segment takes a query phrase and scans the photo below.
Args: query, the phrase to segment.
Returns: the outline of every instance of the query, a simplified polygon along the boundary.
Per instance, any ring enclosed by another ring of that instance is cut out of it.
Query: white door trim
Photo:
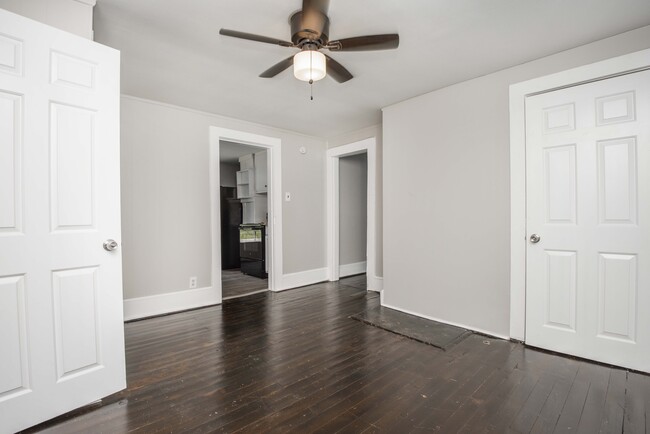
[[[511,198],[511,259],[510,282],[510,338],[525,341],[526,273],[526,159],[525,103],[526,97],[599,80],[650,68],[650,49],[648,49],[527,81],[515,84],[510,86],[510,176]]]
[[[376,277],[376,195],[377,188],[376,181],[376,139],[372,137],[367,139],[328,149],[326,155],[327,177],[327,246],[328,280],[333,281],[339,280],[340,269],[339,258],[339,158],[362,153],[367,153],[367,240],[367,265],[366,272],[368,279],[368,290],[380,291],[382,289],[376,284],[381,280]]]
[[[282,212],[281,165],[281,139],[234,130],[216,127],[210,127],[210,185],[212,253],[211,272],[212,288],[217,291],[218,303],[222,303],[221,254],[220,195],[220,175],[219,144],[220,140],[228,141],[266,148],[268,153],[268,175],[270,180],[267,193],[269,222],[268,228],[271,257],[266,259],[270,261],[269,291],[277,291],[282,289],[280,285],[283,267],[282,254]]]

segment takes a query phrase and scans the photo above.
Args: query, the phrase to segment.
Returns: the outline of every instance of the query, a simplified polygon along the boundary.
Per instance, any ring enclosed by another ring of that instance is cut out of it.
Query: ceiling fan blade
[[[274,65],[259,75],[259,77],[266,78],[271,78],[277,75],[293,65],[293,56],[291,56]]]
[[[268,37],[253,34],[226,29],[220,29],[219,34],[226,36],[242,39],[278,45],[285,47],[292,47],[295,45],[290,42]]]
[[[353,78],[353,76],[348,70],[335,60],[329,56],[325,55],[327,62],[326,69],[327,67],[327,74],[334,78],[338,83],[343,83]]]
[[[326,48],[332,51],[368,51],[379,50],[396,49],[399,45],[399,34],[383,34],[381,35],[372,35],[348,38],[329,42]]]

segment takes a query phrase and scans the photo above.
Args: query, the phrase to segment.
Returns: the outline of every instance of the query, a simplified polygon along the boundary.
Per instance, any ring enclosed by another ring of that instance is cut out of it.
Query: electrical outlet
[[[291,200],[291,193],[289,192],[285,192],[285,200],[286,202],[290,202]]]
[[[190,277],[189,282],[189,288],[191,289],[195,289],[197,286],[197,277],[193,276],[194,277]]]

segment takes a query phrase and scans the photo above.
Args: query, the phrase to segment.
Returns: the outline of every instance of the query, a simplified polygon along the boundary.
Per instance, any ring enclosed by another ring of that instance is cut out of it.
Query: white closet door
[[[526,342],[531,345],[630,368],[650,372],[650,71],[644,71],[526,98],[527,172],[527,236],[539,235],[539,242],[529,241],[527,255]]]
[[[99,399],[125,387],[125,372],[120,249],[108,251],[102,247],[107,239],[120,240],[119,155],[119,52],[0,9],[0,395],[0,432],[12,432],[28,427]]]

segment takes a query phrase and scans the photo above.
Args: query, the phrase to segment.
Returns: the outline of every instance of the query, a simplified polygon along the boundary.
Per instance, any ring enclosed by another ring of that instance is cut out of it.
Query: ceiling
[[[301,7],[301,0],[99,0],[95,9],[94,27],[96,41],[122,50],[122,92],[128,94],[317,136],[329,137],[379,123],[382,107],[443,87],[650,24],[650,0],[412,0],[408,1],[378,0],[331,1],[329,15],[331,20],[330,40],[360,35],[396,32],[400,33],[400,48],[392,51],[331,53],[333,57],[349,69],[355,78],[341,85],[328,77],[314,84],[314,101],[309,100],[309,85],[295,79],[290,69],[271,79],[257,78],[260,73],[297,50],[221,36],[217,33],[221,27],[290,40],[288,17]]]
[[[219,141],[219,158],[221,163],[229,163],[227,164],[239,163],[239,157],[264,150],[264,148],[257,147],[233,142],[225,141]]]

